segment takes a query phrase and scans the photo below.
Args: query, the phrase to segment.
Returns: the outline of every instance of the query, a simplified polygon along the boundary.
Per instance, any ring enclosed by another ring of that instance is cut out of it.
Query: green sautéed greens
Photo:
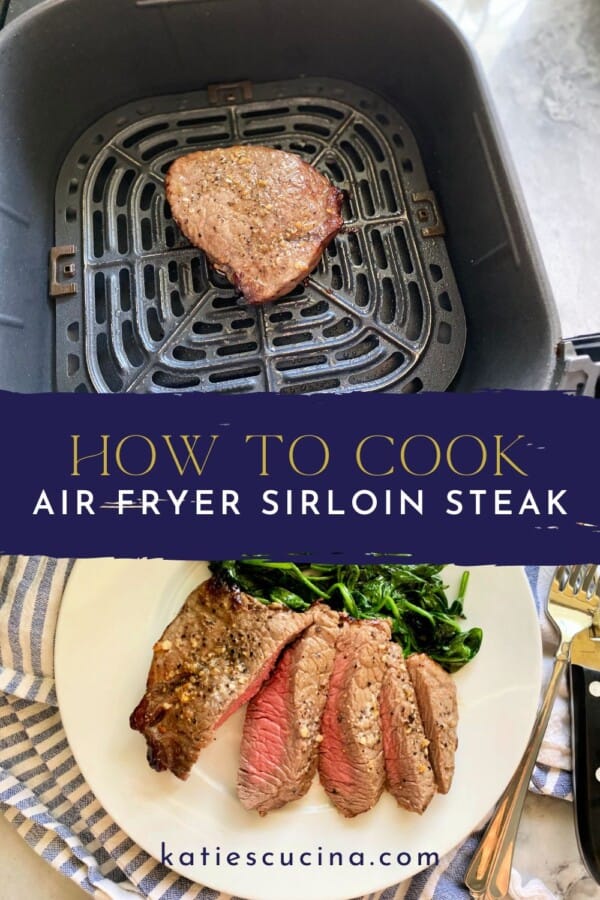
[[[460,620],[464,618],[463,607],[469,572],[463,573],[456,599],[449,601],[444,583],[440,576],[443,566],[425,565],[334,565],[322,564],[300,565],[290,562],[277,562],[249,558],[239,561],[214,561],[210,563],[211,571],[232,586],[236,586],[264,603],[278,602],[299,611],[308,609],[311,604],[319,600],[358,619],[383,618],[390,620],[393,639],[401,644],[405,655],[424,652],[450,672],[456,672],[475,657],[481,647],[482,631],[477,627],[462,631]]]

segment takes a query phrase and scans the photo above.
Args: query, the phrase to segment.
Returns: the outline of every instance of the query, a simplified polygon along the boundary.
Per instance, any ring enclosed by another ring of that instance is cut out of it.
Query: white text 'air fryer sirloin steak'
[[[371,810],[386,786],[402,807],[422,814],[436,792],[447,793],[453,774],[458,719],[455,682],[438,664],[423,654],[403,658],[402,648],[392,641],[388,619],[355,619],[320,602],[299,613],[279,603],[265,604],[214,576],[194,590],[156,644],[144,696],[130,717],[130,726],[145,735],[148,763],[158,771],[168,770],[185,781],[203,748],[213,740],[217,728],[234,712],[248,702],[242,738],[237,792],[242,805],[263,815],[305,795],[317,771],[332,804],[347,818]]]
[[[344,225],[341,215],[342,193],[329,180],[295,154],[262,146],[235,146],[192,153],[177,159],[170,167],[166,180],[166,194],[174,218],[182,232],[193,245],[203,250],[216,269],[223,272],[251,304],[260,304],[284,296],[305,279],[317,264],[325,247]]]

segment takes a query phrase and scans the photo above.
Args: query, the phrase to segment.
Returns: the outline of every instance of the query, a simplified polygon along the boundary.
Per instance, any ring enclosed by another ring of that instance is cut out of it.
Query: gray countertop
[[[600,331],[600,301],[596,271],[597,242],[600,222],[600,180],[597,169],[600,158],[600,0],[436,0],[451,15],[475,47],[483,65],[516,168],[557,303],[564,336]],[[525,880],[541,877],[552,891],[545,893],[531,885],[530,898],[600,898],[600,889],[586,876],[578,859],[569,806],[562,801],[531,797],[528,802],[518,842],[516,862]],[[80,890],[46,867],[0,816],[0,900],[74,900],[82,896]],[[10,18],[35,5],[36,0],[12,0]]]
[[[455,21],[474,46],[484,68],[524,194],[558,309],[564,337],[600,331],[600,295],[596,274],[596,243],[600,218],[600,178],[597,173],[600,156],[600,0],[435,0]],[[36,5],[39,0],[12,0],[8,20]]]
[[[483,64],[521,185],[557,304],[565,337],[600,330],[600,294],[596,277],[597,242],[600,222],[600,11],[599,0],[438,0],[438,5],[451,14],[474,45]]]

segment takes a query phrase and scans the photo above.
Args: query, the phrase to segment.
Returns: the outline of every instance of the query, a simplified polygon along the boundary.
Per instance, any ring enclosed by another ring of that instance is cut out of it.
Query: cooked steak
[[[304,795],[309,788],[317,768],[321,721],[335,655],[335,646],[339,631],[339,615],[326,606],[315,606],[315,621],[282,655],[271,677],[248,705],[241,746],[241,761],[238,776],[238,795],[245,808],[257,810],[262,815]]]
[[[279,605],[267,606],[241,592],[230,589],[216,578],[211,578],[192,592],[179,613],[156,643],[145,695],[130,717],[131,727],[145,735],[148,746],[148,762],[157,771],[169,769],[179,778],[186,780],[200,752],[211,740],[217,727],[257,692],[273,668],[282,649],[312,623],[312,612],[298,613]]]
[[[390,643],[380,699],[380,706],[387,788],[401,806],[411,811],[422,813],[428,806],[436,791],[436,785],[428,754],[428,741],[425,735],[413,685],[410,680],[401,647],[397,644]]]
[[[410,656],[407,661],[407,668],[415,690],[426,737],[429,741],[429,755],[439,792],[445,794],[449,791],[453,778],[457,745],[458,706],[455,683],[451,676],[435,662],[424,654]]]
[[[342,194],[326,178],[295,154],[262,146],[248,145],[195,152],[175,160],[166,177],[166,193],[175,221],[193,245],[203,250],[212,264],[226,275],[241,291],[249,303],[258,304],[284,296],[300,283],[317,264],[325,247],[343,226],[341,214]]]
[[[334,804],[344,816],[352,817],[372,808],[378,800],[384,787],[385,773],[379,707],[379,700],[390,636],[390,625],[382,620],[346,621],[338,639],[335,661],[322,723],[322,740],[319,757],[319,773],[322,784]]]

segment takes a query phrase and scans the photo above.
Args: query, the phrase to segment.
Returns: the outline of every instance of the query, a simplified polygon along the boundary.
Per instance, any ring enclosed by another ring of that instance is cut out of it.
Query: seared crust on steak
[[[335,656],[335,646],[340,630],[340,616],[327,606],[317,605],[313,607],[314,623],[291,645],[284,651],[271,677],[250,702],[247,709],[241,745],[241,760],[238,775],[238,796],[245,809],[255,809],[263,815],[303,796],[309,788],[317,768],[321,721]]]
[[[338,640],[335,660],[322,722],[322,740],[319,757],[319,771],[321,782],[332,802],[344,816],[351,817],[367,811],[376,804],[384,788],[385,772],[379,706],[379,697],[385,669],[385,661],[390,638],[389,622],[381,620],[346,621]]]
[[[407,661],[407,668],[415,690],[426,737],[429,741],[429,756],[439,792],[445,794],[450,790],[455,768],[455,754],[458,743],[457,735],[458,715],[457,695],[455,682],[447,672],[426,654],[410,656]]]
[[[380,706],[386,774],[386,785],[401,807],[421,814],[426,809],[435,794],[436,786],[428,755],[428,741],[425,735],[414,688],[410,680],[401,646],[390,642],[380,698]]]
[[[344,224],[341,216],[342,194],[329,180],[295,154],[262,146],[248,145],[193,152],[174,161],[166,177],[166,193],[175,221],[191,243],[204,251],[212,264],[240,289],[249,303],[258,304],[286,295],[306,277],[317,264],[324,249]]]
[[[313,612],[298,613],[279,605],[266,605],[239,591],[231,589],[214,576],[190,593],[181,610],[154,646],[154,654],[147,681],[146,693],[130,717],[130,726],[145,736],[148,747],[148,762],[157,771],[170,770],[183,781],[187,778],[201,751],[212,739],[216,728],[230,715],[257,692],[273,668],[282,650],[313,622]]]

